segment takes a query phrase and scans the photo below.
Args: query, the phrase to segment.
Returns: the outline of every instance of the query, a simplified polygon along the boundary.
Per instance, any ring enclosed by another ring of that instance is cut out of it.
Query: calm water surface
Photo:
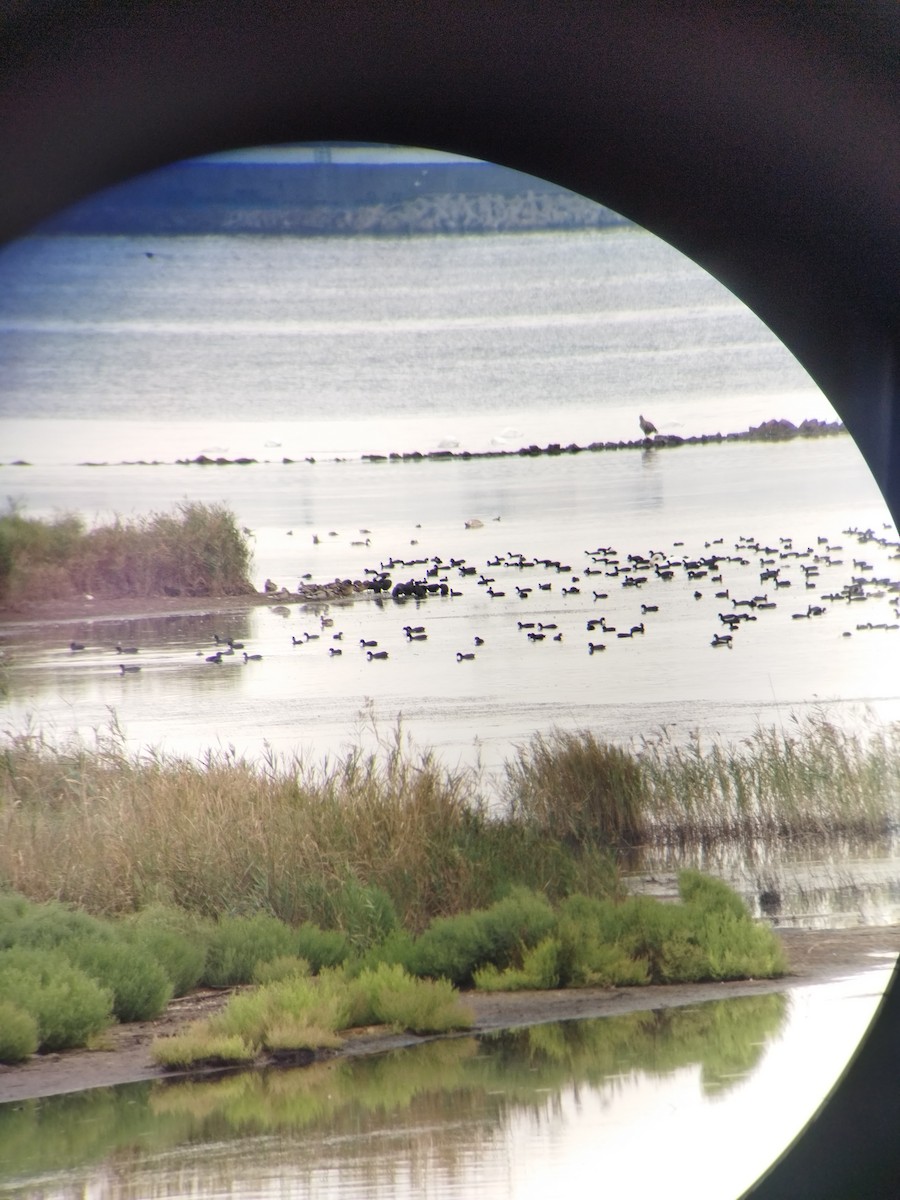
[[[618,1017],[541,1025],[477,1038],[460,1037],[358,1061],[344,1061],[287,1071],[230,1075],[208,1082],[134,1085],[0,1107],[0,1195],[53,1197],[196,1196],[413,1197],[483,1196],[488,1200],[522,1200],[556,1191],[622,1190],[634,1197],[723,1198],[739,1196],[799,1132],[837,1076],[876,1007],[888,973],[876,958],[868,974],[832,984]]]
[[[7,726],[22,728],[29,719],[60,736],[105,725],[114,711],[130,745],[196,755],[212,748],[258,757],[268,749],[317,761],[373,733],[359,726],[363,711],[387,734],[398,718],[419,747],[434,747],[450,765],[479,763],[492,775],[535,730],[583,727],[622,742],[653,735],[744,737],[759,724],[789,726],[791,717],[817,708],[846,723],[900,716],[896,536],[872,483],[848,437],[775,446],[738,444],[546,458],[395,464],[348,462],[223,468],[0,468],[0,483],[40,514],[71,507],[101,517],[116,511],[140,514],[190,498],[226,502],[253,533],[254,579],[296,588],[300,579],[361,578],[393,560],[392,579],[421,578],[439,557],[438,575],[457,595],[401,604],[363,599],[350,604],[269,606],[231,614],[124,621],[78,620],[49,629],[6,630],[7,694],[0,710]],[[591,551],[611,547],[626,568],[629,554],[657,550],[680,566],[668,582],[645,568],[645,583],[631,588]],[[215,667],[207,663],[216,635],[237,638],[263,661],[245,663],[241,653]],[[736,632],[732,649],[710,646],[724,612],[754,616]],[[141,673],[121,676],[115,645],[139,645]],[[693,579],[680,563],[712,554],[725,556],[718,566]],[[829,599],[860,577],[866,581],[863,600]],[[760,582],[765,559],[776,562],[784,589]],[[369,661],[360,642],[374,639],[389,661]],[[733,605],[763,595],[777,607],[764,610]],[[425,626],[428,641],[410,642],[405,625]],[[603,616],[613,632],[589,631],[586,622]],[[560,563],[520,568],[518,555]],[[449,560],[462,558],[478,575],[462,576]],[[871,530],[883,541],[862,540],[849,530]],[[88,644],[86,653],[70,654],[71,640]],[[798,621],[812,603],[827,611]],[[805,558],[778,557],[792,547]],[[636,625],[645,631],[621,640]],[[464,528],[476,516],[482,528]]]

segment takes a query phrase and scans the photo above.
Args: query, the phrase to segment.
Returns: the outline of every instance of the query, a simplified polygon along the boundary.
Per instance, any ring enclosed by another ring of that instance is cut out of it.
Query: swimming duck
[[[374,652],[370,650],[367,653],[367,657],[369,661],[376,659],[388,659],[388,652],[383,650]]]
[[[119,664],[121,674],[128,672],[139,672],[142,668],[136,664]]]
[[[122,645],[117,643],[116,652],[120,654],[138,654],[138,647],[122,647]]]
[[[245,662],[252,661],[262,661],[262,655],[258,653],[249,654],[245,651],[243,654],[243,658]]]
[[[458,661],[470,660],[474,660],[476,656],[473,652],[469,652],[465,653],[461,652],[457,652],[456,656]]]

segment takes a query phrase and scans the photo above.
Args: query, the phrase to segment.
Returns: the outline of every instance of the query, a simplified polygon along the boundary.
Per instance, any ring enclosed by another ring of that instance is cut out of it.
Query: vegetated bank
[[[252,554],[247,536],[238,527],[234,515],[223,505],[184,501],[170,514],[157,514],[88,528],[80,516],[68,513],[50,520],[28,517],[13,502],[0,517],[0,604],[18,607],[50,599],[65,600],[90,596],[97,599],[135,599],[256,595],[256,590],[248,578]]]
[[[682,904],[672,905],[641,897],[618,902],[573,895],[554,907],[542,894],[519,887],[483,910],[433,920],[418,937],[398,927],[365,943],[306,922],[295,928],[266,913],[204,920],[173,906],[151,905],[126,918],[104,920],[54,902],[35,904],[12,892],[0,896],[0,1062],[17,1063],[36,1053],[88,1045],[113,1021],[148,1020],[161,1013],[170,999],[200,985],[223,987],[252,982],[260,986],[235,993],[220,1012],[153,1046],[155,1060],[168,1068],[256,1062],[309,1062],[321,1052],[339,1048],[346,1030],[373,1025],[417,1033],[440,1033],[470,1027],[474,1018],[456,989],[474,986],[489,991],[776,977],[786,970],[780,943],[769,929],[752,921],[742,902],[723,883],[687,871],[680,878]]]
[[[157,754],[129,756],[114,729],[92,746],[53,747],[34,734],[7,737],[0,766],[1,1003],[8,1059],[90,1040],[113,1018],[130,1021],[160,1011],[170,998],[195,986],[260,982],[256,996],[159,1051],[172,1062],[310,1054],[336,1043],[347,1023],[364,1019],[416,1030],[454,1027],[467,1021],[451,988],[548,988],[776,976],[785,969],[779,939],[723,884],[692,871],[680,875],[680,904],[623,895],[618,862],[644,843],[701,844],[715,837],[824,838],[837,831],[879,837],[894,825],[900,776],[896,730],[860,740],[821,722],[798,727],[795,738],[763,734],[737,751],[684,751],[658,741],[634,753],[603,744],[589,733],[537,737],[509,764],[505,808],[489,811],[471,771],[443,769],[428,753],[413,755],[397,735],[381,756],[353,752],[316,770],[296,761],[258,765],[210,754],[203,765]]]

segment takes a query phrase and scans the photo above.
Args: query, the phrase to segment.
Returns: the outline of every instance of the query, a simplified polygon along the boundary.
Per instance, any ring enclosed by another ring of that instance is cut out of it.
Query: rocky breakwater
[[[631,440],[593,442],[585,445],[550,443],[544,447],[534,444],[514,450],[496,449],[484,451],[458,451],[443,449],[424,453],[419,451],[383,454],[363,454],[363,460],[372,462],[385,461],[426,461],[459,459],[463,460],[510,457],[532,457],[636,449],[640,450],[726,442],[787,440],[795,438],[815,438],[842,434],[847,431],[840,421],[829,422],[811,418],[796,425],[787,419],[772,419],[742,432],[720,433],[685,436],[662,433]]]

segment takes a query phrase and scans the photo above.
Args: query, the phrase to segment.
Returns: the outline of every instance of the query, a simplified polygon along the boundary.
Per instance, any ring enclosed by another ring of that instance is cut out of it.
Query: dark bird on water
[[[639,418],[640,427],[645,436],[648,437],[658,432],[654,424],[648,420],[641,414]]]
[[[123,647],[121,644],[117,644],[116,649],[117,653],[122,654],[138,654],[138,647]]]

